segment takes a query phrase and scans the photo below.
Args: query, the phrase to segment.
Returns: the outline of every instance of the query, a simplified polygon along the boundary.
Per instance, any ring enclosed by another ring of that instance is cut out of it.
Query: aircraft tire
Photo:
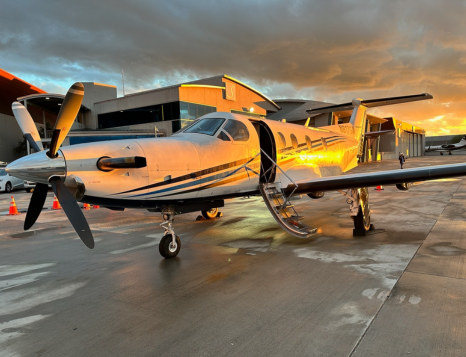
[[[443,155],[442,151],[441,153],[440,151],[440,155]]]
[[[203,210],[201,211],[202,215],[205,219],[211,219],[217,217],[218,212],[218,208],[213,208],[209,210]]]
[[[449,155],[452,155],[451,151],[450,150]]]
[[[171,247],[172,239],[172,235],[170,234],[166,234],[162,239],[159,244],[159,251],[162,256],[166,259],[170,259],[176,257],[178,254],[181,248],[181,244],[180,240],[178,236],[175,236],[175,247]]]
[[[369,194],[367,188],[359,188],[360,198],[360,205],[359,210],[357,216],[353,216],[354,226],[355,230],[359,231],[363,230],[366,232],[371,229],[370,211],[369,202]]]

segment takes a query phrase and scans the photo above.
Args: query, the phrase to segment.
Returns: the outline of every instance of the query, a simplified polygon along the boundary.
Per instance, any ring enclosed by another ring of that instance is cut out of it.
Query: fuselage
[[[338,175],[356,166],[359,141],[351,124],[338,125],[321,128],[314,128],[263,119],[257,119],[225,112],[217,112],[203,116],[198,122],[205,119],[223,120],[212,134],[189,132],[192,128],[178,133],[168,138],[125,140],[99,142],[62,147],[60,153],[66,165],[65,184],[69,184],[73,178],[78,178],[85,185],[85,193],[82,202],[118,207],[129,207],[154,208],[163,205],[250,195],[259,193],[260,176],[266,169],[261,147],[293,181]],[[133,156],[146,157],[147,167],[128,169],[117,169],[102,172],[97,166],[97,161],[103,157],[116,158]],[[286,187],[290,182],[279,169],[273,168],[274,180]],[[31,156],[46,154],[42,152]]]

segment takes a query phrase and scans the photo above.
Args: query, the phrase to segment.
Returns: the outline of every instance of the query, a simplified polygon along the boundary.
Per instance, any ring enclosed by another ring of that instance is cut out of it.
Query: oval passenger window
[[[298,141],[295,135],[293,134],[290,135],[292,145],[294,149],[297,149],[298,147]]]
[[[305,138],[308,150],[312,150],[312,142],[310,138],[306,135]]]
[[[278,140],[279,148],[282,149],[286,147],[286,141],[284,135],[280,132],[276,133],[278,134]]]
[[[246,126],[242,123],[238,121],[230,119],[224,127],[223,129],[232,137],[234,141],[247,141],[249,138],[249,132]]]

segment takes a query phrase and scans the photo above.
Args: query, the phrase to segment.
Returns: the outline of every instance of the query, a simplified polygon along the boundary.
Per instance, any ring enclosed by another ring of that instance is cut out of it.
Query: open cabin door
[[[267,155],[265,155],[261,150],[261,163],[260,178],[260,182],[274,182],[276,173],[276,168],[274,164],[267,156],[276,160],[276,147],[272,132],[269,128],[264,122],[257,120],[251,120],[251,124],[252,123],[258,135],[259,139],[260,147]],[[264,176],[264,173],[268,171],[267,176]]]

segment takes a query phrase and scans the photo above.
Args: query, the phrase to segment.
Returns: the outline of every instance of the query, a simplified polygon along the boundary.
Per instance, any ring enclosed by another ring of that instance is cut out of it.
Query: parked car
[[[24,184],[24,188],[26,192],[32,192],[36,185],[36,182],[30,181],[26,181],[25,179]],[[48,187],[51,188],[52,188],[51,184],[49,182]]]
[[[24,186],[23,180],[15,177],[8,174],[5,169],[0,169],[0,192],[3,191],[8,193],[17,188],[23,188]]]

